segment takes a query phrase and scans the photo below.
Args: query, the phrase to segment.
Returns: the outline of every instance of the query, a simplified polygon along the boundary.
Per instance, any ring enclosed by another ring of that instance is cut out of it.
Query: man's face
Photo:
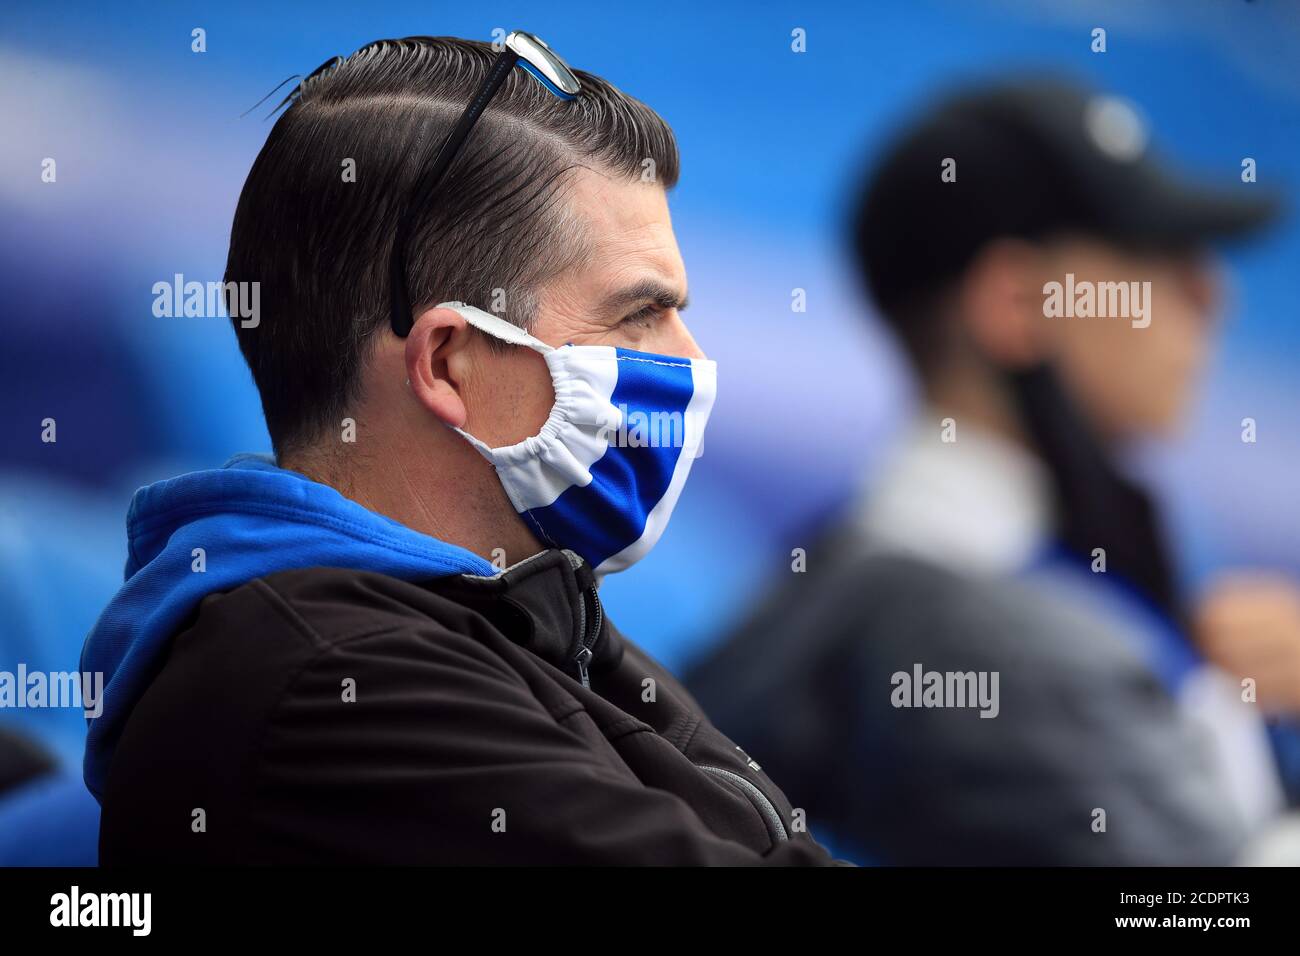
[[[575,210],[585,223],[590,255],[542,291],[533,336],[550,345],[607,345],[672,356],[696,358],[705,357],[680,316],[688,295],[685,269],[672,229],[665,191],[656,184],[613,180],[598,172],[580,170],[575,177],[570,195]],[[555,398],[544,359],[530,349],[492,350],[481,340],[473,345],[476,374],[468,386],[466,430],[493,447],[517,443],[538,432],[551,410]]]

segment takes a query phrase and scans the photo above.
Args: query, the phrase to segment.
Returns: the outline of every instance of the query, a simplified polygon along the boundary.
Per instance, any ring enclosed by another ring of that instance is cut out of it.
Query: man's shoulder
[[[381,573],[321,566],[280,571],[203,599],[189,630],[218,631],[227,638],[277,641],[307,653],[363,639],[378,633],[394,633],[412,629],[465,631],[474,612],[415,582],[407,582]],[[256,623],[256,634],[246,625]]]
[[[313,567],[278,572],[204,598],[193,617],[173,637],[166,661],[136,709],[135,722],[147,723],[146,714],[162,718],[200,708],[219,720],[263,721],[317,680],[342,668],[348,675],[365,672],[373,682],[400,683],[404,675],[425,665],[436,667],[445,682],[485,664],[505,672],[512,668],[502,657],[505,639],[472,610],[435,593],[428,587],[376,573],[329,567]]]
[[[528,687],[505,656],[504,638],[472,613],[420,585],[377,574],[337,568],[316,567],[276,573],[208,597],[172,640],[167,658],[133,709],[115,753],[105,789],[101,852],[105,861],[184,859],[235,861],[271,852],[257,839],[254,819],[269,787],[313,787],[314,774],[344,755],[356,761],[358,779],[404,771],[403,755],[391,740],[420,740],[433,749],[430,714],[493,694],[526,693]],[[156,820],[174,820],[178,807],[191,807],[201,793],[205,812],[239,835],[225,845],[205,844],[200,852],[188,843],[188,826],[172,831]]]

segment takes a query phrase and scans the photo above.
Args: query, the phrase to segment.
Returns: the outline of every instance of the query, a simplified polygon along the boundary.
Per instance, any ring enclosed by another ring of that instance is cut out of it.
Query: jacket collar
[[[613,669],[621,660],[626,641],[609,622],[599,601],[595,576],[590,566],[571,550],[548,549],[516,564],[495,575],[457,574],[430,582],[430,589],[479,612],[516,643],[569,674],[580,677],[579,660],[594,674]]]

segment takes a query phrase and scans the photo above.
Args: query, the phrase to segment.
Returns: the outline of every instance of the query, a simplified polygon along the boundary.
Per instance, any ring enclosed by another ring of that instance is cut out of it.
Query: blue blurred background
[[[684,176],[671,201],[694,302],[686,317],[700,343],[720,365],[720,393],[707,444],[670,529],[651,558],[605,584],[605,600],[620,627],[674,669],[708,646],[787,562],[811,525],[851,493],[904,421],[911,389],[890,341],[875,325],[841,249],[848,199],[883,138],[933,93],[1005,69],[1051,66],[1130,98],[1151,122],[1157,145],[1191,170],[1232,183],[1245,156],[1256,158],[1261,183],[1293,189],[1300,180],[1300,7],[1290,0],[1097,0],[906,0],[866,3],[658,3],[647,4],[187,3],[7,3],[0,12],[0,290],[6,311],[0,374],[4,413],[0,417],[0,669],[75,670],[83,637],[121,579],[126,504],[136,486],[186,470],[217,466],[237,451],[270,450],[256,394],[225,319],[154,318],[152,284],[178,273],[204,282],[222,277],[232,213],[244,178],[270,127],[266,106],[240,116],[282,80],[379,37],[442,33],[490,40],[494,28],[536,31],[573,65],[600,74],[657,109],[678,133]],[[1228,255],[1234,278],[1234,313],[1184,439],[1147,453],[1142,464],[1164,491],[1189,581],[1223,567],[1252,563],[1300,571],[1300,445],[1296,265],[1300,263],[1300,220]],[[85,725],[78,710],[0,712],[44,741],[75,773]],[[1240,420],[1258,420],[1258,444],[1239,443]],[[1107,29],[1107,52],[1090,52],[1092,28]],[[207,30],[207,53],[191,52],[193,28]],[[57,160],[57,183],[41,182],[44,158]],[[41,442],[44,418],[57,420],[57,443]],[[791,311],[793,289],[806,289],[807,312]],[[792,52],[792,30],[806,30],[806,53]]]

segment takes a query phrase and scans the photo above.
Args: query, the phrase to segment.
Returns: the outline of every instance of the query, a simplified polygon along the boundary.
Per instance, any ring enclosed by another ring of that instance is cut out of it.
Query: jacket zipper
[[[701,769],[721,777],[739,786],[748,796],[765,820],[770,835],[774,842],[789,840],[789,836],[781,817],[775,806],[759,787],[740,774],[719,767],[704,765],[697,765]]]
[[[603,621],[603,614],[596,588],[592,586],[584,592],[580,606],[580,629],[584,633],[575,657],[579,678],[584,688],[590,688],[589,665],[594,656],[593,646],[599,635]],[[594,612],[592,618],[594,626],[587,632],[586,594],[591,596]]]

